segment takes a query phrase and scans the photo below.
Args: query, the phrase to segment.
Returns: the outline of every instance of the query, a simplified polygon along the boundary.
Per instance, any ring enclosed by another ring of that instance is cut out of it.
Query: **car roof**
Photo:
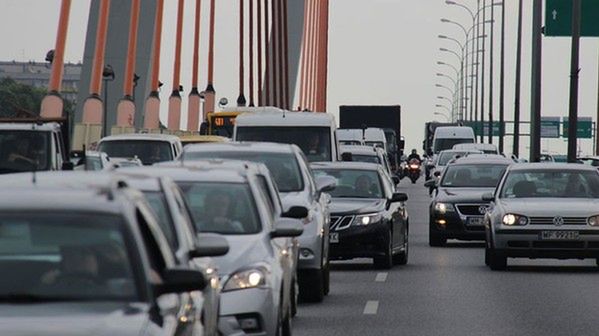
[[[577,170],[586,171],[597,172],[597,168],[595,167],[577,163],[552,163],[536,162],[534,163],[521,163],[515,164],[510,167],[510,171],[535,171],[550,170],[554,171],[556,170],[560,171],[565,170],[575,171]]]
[[[230,139],[226,137],[222,136],[212,135],[183,135],[179,137],[181,141],[186,142],[191,142],[195,141],[200,142],[226,142],[230,141]]]
[[[458,144],[454,145],[453,149],[492,149],[497,150],[497,146],[493,144],[479,143],[461,143],[463,144]]]
[[[206,152],[222,151],[247,152],[258,152],[281,153],[291,153],[301,150],[295,145],[278,143],[262,142],[230,142],[226,143],[218,143],[196,144],[186,146],[183,153]]]
[[[279,126],[284,127],[289,127],[304,126],[308,127],[312,126],[317,127],[336,127],[335,118],[330,114],[326,113],[304,112],[265,112],[261,113],[248,113],[240,115],[236,118],[236,126],[275,127]]]
[[[336,162],[322,162],[312,163],[311,166],[314,169],[346,169],[367,170],[379,170],[381,166],[379,164],[373,163],[346,161],[340,161]]]
[[[124,134],[107,136],[101,139],[99,142],[109,141],[128,140],[139,140],[160,141],[179,142],[180,138],[174,135],[164,134],[142,133],[132,133],[130,134]]]
[[[444,150],[440,152],[439,151],[439,155],[445,153],[450,153],[448,154],[457,153],[463,153],[465,152],[469,154],[483,154],[483,152],[479,150],[469,149],[462,149],[464,150],[456,149],[451,149],[449,150]]]
[[[268,106],[261,106],[257,107],[235,107],[225,108],[221,111],[215,113],[216,116],[220,113],[263,113],[267,112],[274,113],[282,113],[285,111],[284,110],[276,107]]]
[[[3,188],[0,192],[0,196],[3,200],[0,204],[0,211],[53,211],[58,210],[62,212],[90,212],[112,214],[122,214],[122,199],[111,199],[107,193],[92,189],[77,189],[61,187],[46,187],[38,188],[34,186],[27,186],[25,187],[17,187]]]
[[[0,125],[0,130],[12,130],[35,131],[51,131],[60,130],[60,124],[53,122],[45,122],[41,123],[31,122],[18,122],[20,123],[14,122],[15,123],[9,122],[2,122]]]
[[[509,165],[515,163],[511,159],[504,157],[500,155],[488,154],[472,154],[467,156],[461,157],[448,165],[464,165],[469,164],[467,165],[476,164],[505,164]]]
[[[341,148],[341,152],[351,152],[352,154],[367,155],[374,156],[378,156],[378,154],[375,148],[375,147],[370,146],[348,145],[341,145],[340,148]]]

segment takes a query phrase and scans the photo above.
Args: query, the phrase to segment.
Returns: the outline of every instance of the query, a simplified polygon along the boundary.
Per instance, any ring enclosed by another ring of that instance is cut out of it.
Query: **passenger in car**
[[[204,203],[205,217],[203,231],[222,233],[244,233],[244,228],[242,223],[236,220],[232,220],[230,217],[230,212],[232,200],[230,195],[227,193],[217,191],[208,195]]]

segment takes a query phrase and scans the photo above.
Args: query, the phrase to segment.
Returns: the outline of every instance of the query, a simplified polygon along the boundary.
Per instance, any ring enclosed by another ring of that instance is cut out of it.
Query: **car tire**
[[[596,265],[599,266],[599,258],[597,258],[596,261]]]
[[[489,251],[489,266],[492,270],[497,271],[501,271],[506,269],[507,267],[507,256],[504,255],[496,252],[492,247]]]
[[[389,230],[385,239],[386,246],[386,250],[383,256],[378,256],[373,258],[373,262],[376,269],[391,269],[393,265],[393,249],[392,232]]]
[[[292,315],[291,308],[291,303],[289,306],[283,314],[282,323],[282,329],[281,327],[282,336],[292,336],[292,320],[291,313]]]
[[[330,264],[327,260],[326,266],[323,273],[324,279],[323,278],[324,288],[324,295],[329,295],[330,289]]]
[[[291,316],[294,317],[297,315],[298,305],[298,286],[297,279],[295,276],[292,282],[291,295]]]
[[[404,245],[404,251],[401,252],[394,256],[394,264],[397,265],[405,265],[408,263],[409,253],[409,246],[408,231],[406,230],[405,240]]]
[[[307,302],[318,303],[323,301],[324,297],[325,288],[324,283],[324,269],[319,269],[317,270],[305,270],[300,279],[300,300],[303,302]]]
[[[436,232],[431,228],[429,226],[429,246],[434,247],[441,247],[445,245],[447,241],[447,239],[440,234],[441,233]]]

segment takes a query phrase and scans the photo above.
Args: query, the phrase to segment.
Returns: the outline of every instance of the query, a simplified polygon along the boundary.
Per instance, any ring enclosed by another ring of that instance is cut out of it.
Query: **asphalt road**
[[[494,272],[484,266],[484,252],[482,243],[464,243],[451,240],[446,247],[434,248],[428,247],[428,207],[430,200],[420,180],[415,186],[404,180],[399,188],[410,195],[408,206],[410,217],[410,258],[407,266],[397,266],[388,272],[373,269],[370,260],[355,260],[348,262],[335,263],[331,277],[331,292],[322,304],[302,304],[294,324],[294,335],[336,335],[507,335],[599,335],[599,271],[593,260],[544,260],[508,259],[508,271]]]

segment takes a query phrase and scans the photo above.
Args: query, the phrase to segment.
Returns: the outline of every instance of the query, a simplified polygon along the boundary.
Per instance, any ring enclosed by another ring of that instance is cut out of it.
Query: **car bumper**
[[[554,228],[546,230],[538,229],[502,229],[496,230],[493,239],[493,244],[495,251],[508,257],[523,258],[537,258],[570,259],[599,258],[599,230],[577,229],[566,228],[559,230]],[[575,231],[579,232],[579,239],[573,240],[544,240],[540,238],[542,231]]]
[[[387,243],[388,229],[387,225],[380,223],[376,223],[365,226],[352,226],[345,230],[334,232],[339,234],[339,243],[331,243],[330,248],[330,256],[332,260],[340,260],[356,258],[369,258],[384,255],[387,248]]]
[[[277,327],[277,309],[279,302],[275,302],[272,290],[268,288],[254,288],[221,293],[221,310],[219,320],[219,330],[222,335],[254,335],[258,336],[265,335],[275,335]]]
[[[471,240],[485,240],[485,229],[483,224],[482,226],[482,216],[465,216],[461,215],[456,212],[452,212],[441,215],[437,213],[432,213],[430,220],[430,229],[448,239]],[[467,225],[467,224],[471,218],[481,218],[481,225]]]
[[[314,222],[304,226],[304,233],[298,238],[299,246],[298,270],[318,270],[322,268],[323,238],[324,235],[319,228],[316,222]]]

